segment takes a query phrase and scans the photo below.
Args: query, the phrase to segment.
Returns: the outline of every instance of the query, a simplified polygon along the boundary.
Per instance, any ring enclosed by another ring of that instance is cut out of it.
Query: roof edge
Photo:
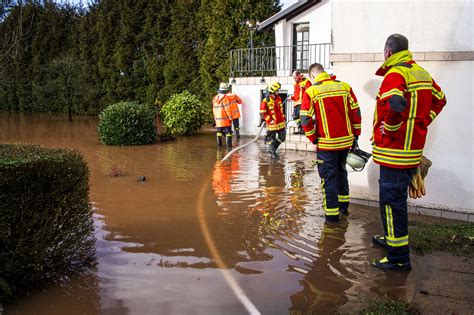
[[[259,31],[264,30],[269,28],[283,19],[287,18],[288,20],[298,15],[316,4],[321,3],[321,0],[298,0],[298,2],[283,10],[275,14],[258,25],[257,30]]]

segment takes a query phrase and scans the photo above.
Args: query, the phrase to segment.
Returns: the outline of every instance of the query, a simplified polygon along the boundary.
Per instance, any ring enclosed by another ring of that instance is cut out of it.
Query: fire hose
[[[264,121],[262,121],[259,126],[260,128],[258,133],[255,138],[251,141],[240,146],[235,148],[225,155],[221,162],[223,162],[229,158],[232,154],[245,147],[257,141],[261,134],[263,129],[265,126],[265,124],[261,123]]]

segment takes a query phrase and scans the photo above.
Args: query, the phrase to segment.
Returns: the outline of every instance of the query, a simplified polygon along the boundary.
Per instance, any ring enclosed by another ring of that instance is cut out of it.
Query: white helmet
[[[371,154],[361,150],[357,147],[352,149],[348,154],[346,159],[346,163],[355,171],[359,172],[363,170],[364,169],[366,164],[372,155]]]

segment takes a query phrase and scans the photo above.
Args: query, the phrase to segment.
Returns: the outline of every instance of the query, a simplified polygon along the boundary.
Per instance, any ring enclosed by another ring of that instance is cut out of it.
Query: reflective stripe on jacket
[[[316,83],[306,90],[301,107],[300,117],[303,128],[308,139],[313,143],[317,140],[318,150],[325,150],[329,151],[347,149],[352,146],[354,139],[354,135],[360,135],[361,131],[361,118],[360,109],[356,97],[348,83],[338,81],[333,77],[329,76],[325,71],[315,78]]]
[[[293,106],[295,107],[299,105],[301,105],[303,96],[307,88],[308,89],[312,85],[310,80],[307,78],[303,78],[303,79],[300,83],[295,83],[294,88],[294,94],[291,98],[293,102]]]
[[[231,108],[232,117],[233,119],[237,119],[241,117],[241,115],[238,104],[242,104],[242,100],[241,99],[238,95],[232,93],[228,93],[226,94],[229,98],[229,100]]]
[[[229,127],[232,123],[231,100],[227,95],[219,94],[214,97],[212,101],[213,107],[213,113],[216,127]]]
[[[265,97],[262,101],[260,108],[260,115],[265,121],[267,126],[267,130],[273,131],[280,130],[285,128],[285,118],[283,110],[282,101],[279,95],[270,94],[269,96]]]
[[[382,165],[395,168],[412,168],[418,166],[421,160],[426,139],[428,126],[441,111],[446,103],[446,99],[442,90],[431,77],[428,72],[413,61],[411,52],[405,50],[390,56],[376,73],[384,78],[376,99],[376,108],[374,116],[373,133],[373,157],[375,162]]]

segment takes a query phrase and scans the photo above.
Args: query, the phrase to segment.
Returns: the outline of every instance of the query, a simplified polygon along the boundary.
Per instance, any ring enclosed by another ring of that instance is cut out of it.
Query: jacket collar
[[[329,80],[333,80],[334,78],[330,76],[327,72],[323,72],[321,73],[315,77],[314,81],[315,83]]]
[[[375,75],[383,76],[394,66],[401,63],[406,63],[412,61],[413,59],[411,52],[408,50],[404,50],[394,54],[387,59],[385,61],[380,68],[376,71]]]

